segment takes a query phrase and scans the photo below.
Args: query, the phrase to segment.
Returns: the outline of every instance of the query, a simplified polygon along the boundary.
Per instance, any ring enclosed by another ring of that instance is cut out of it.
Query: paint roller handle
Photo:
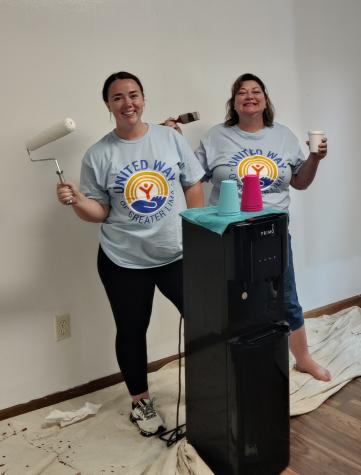
[[[60,182],[57,186],[57,196],[60,203],[67,205],[71,205],[76,203],[76,197],[77,191],[75,185],[71,182],[65,181],[62,172],[57,171],[57,173],[59,177]]]
[[[56,174],[58,175],[60,183],[63,184],[65,181],[64,177],[63,172],[60,168],[57,161],[55,160],[56,165],[57,169]]]
[[[60,183],[64,183],[63,171],[56,171],[57,174],[59,178]]]
[[[57,160],[54,160],[57,168],[57,170],[56,172],[59,178],[60,184],[64,184],[65,182],[65,181],[64,177],[63,172],[60,168],[58,163]],[[72,198],[69,198],[67,202],[64,204],[68,205],[72,205],[73,203],[73,202]]]
[[[57,171],[56,173],[58,174],[60,182],[60,184],[64,184],[65,182],[63,175],[63,172],[62,171],[60,172]],[[68,205],[72,205],[73,203],[73,199],[71,198],[67,200],[65,204]]]

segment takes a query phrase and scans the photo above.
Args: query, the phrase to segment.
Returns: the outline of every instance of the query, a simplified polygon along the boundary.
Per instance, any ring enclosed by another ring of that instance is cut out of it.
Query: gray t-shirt
[[[236,125],[229,127],[219,124],[210,129],[195,153],[206,172],[205,179],[211,181],[213,187],[210,198],[210,204],[214,205],[218,203],[221,181],[231,179],[237,180],[239,195],[241,196],[243,176],[247,174],[259,174],[264,207],[287,211],[290,203],[289,186],[292,174],[296,174],[303,163],[305,159],[298,140],[294,134],[286,127],[275,122],[272,127],[266,127],[254,133],[244,132]]]
[[[181,220],[179,213],[187,208],[183,188],[194,184],[203,177],[204,171],[183,136],[169,127],[149,124],[149,129],[144,136],[136,140],[125,140],[118,137],[114,131],[106,135],[86,152],[82,163],[80,185],[81,191],[88,197],[110,206],[109,216],[101,226],[100,243],[105,254],[117,265],[130,268],[146,268],[164,265],[182,258]]]

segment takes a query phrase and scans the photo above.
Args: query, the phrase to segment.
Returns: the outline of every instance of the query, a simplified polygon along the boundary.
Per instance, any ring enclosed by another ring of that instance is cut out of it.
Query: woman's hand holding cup
[[[315,158],[319,159],[323,159],[327,154],[327,139],[323,131],[310,131],[308,132],[309,138],[310,139],[306,142],[309,147],[310,151],[311,154],[315,156]]]

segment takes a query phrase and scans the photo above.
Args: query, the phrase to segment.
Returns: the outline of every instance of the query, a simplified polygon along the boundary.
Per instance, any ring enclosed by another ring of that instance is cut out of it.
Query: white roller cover
[[[75,130],[76,126],[75,121],[70,118],[65,118],[64,120],[56,124],[42,132],[37,135],[26,143],[26,147],[28,151],[33,151],[72,132]]]

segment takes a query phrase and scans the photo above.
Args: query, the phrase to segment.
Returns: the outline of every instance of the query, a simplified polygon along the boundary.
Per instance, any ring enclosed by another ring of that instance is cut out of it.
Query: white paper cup
[[[309,140],[309,149],[311,153],[317,153],[318,151],[318,145],[322,142],[322,138],[326,137],[324,131],[310,131],[308,132]]]

